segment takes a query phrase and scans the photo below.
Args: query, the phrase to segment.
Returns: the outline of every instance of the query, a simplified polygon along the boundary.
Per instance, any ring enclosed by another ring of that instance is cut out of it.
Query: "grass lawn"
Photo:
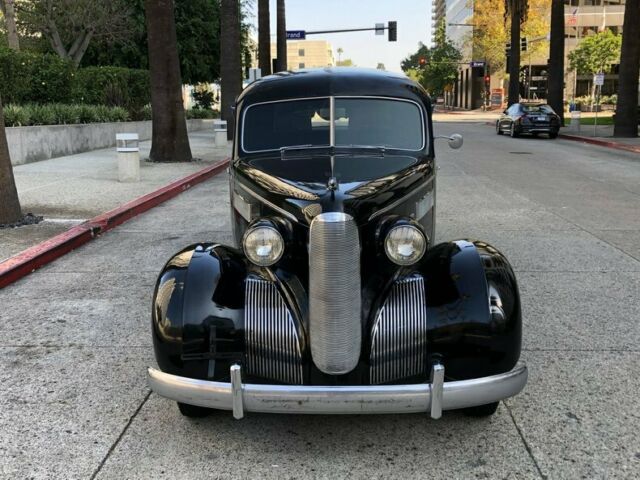
[[[613,120],[612,113],[608,112],[603,112],[598,114],[597,121],[597,125],[613,125]],[[594,125],[595,119],[595,113],[585,113],[583,112],[580,119],[580,125]],[[565,114],[565,126],[569,126],[571,122],[571,118],[570,114]]]

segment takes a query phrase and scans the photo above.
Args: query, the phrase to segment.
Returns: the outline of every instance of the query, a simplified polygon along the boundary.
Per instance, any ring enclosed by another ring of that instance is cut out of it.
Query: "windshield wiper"
[[[308,148],[313,147],[313,145],[311,144],[300,144],[302,145],[297,145],[287,146],[281,147],[280,150],[281,152],[285,152],[293,150],[307,149]]]

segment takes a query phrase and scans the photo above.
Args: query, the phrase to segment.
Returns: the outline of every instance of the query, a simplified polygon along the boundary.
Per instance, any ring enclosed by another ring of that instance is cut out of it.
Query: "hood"
[[[276,206],[292,214],[302,223],[308,224],[315,215],[323,212],[336,211],[348,213],[354,217],[358,224],[364,224],[375,211],[397,201],[426,180],[433,173],[433,159],[400,154],[367,155],[361,154],[334,155],[333,177],[338,182],[330,187],[332,177],[331,156],[326,154],[308,154],[289,157],[283,160],[279,155],[259,157],[239,162],[236,167],[237,179],[244,188],[252,191]]]

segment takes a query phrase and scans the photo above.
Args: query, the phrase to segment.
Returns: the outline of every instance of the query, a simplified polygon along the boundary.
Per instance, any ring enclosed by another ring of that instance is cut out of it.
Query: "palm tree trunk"
[[[286,21],[285,0],[277,0],[277,59],[278,71],[286,71],[288,67],[287,64]]]
[[[270,26],[269,0],[259,0],[258,5],[258,45],[259,67],[263,76],[271,74],[271,49]]]
[[[16,222],[21,219],[22,215],[11,163],[6,136],[3,112],[2,103],[0,98],[0,224],[7,224]]]
[[[6,25],[8,46],[12,49],[18,51],[20,50],[19,43],[19,38],[17,32],[15,10],[15,0],[4,0],[0,0],[0,6],[4,16]]]
[[[150,157],[151,161],[164,162],[187,162],[192,160],[192,156],[188,137],[182,95],[182,84],[180,66],[178,54],[173,0],[145,0],[145,12],[147,29],[150,75],[152,112],[152,143]]]
[[[625,8],[619,77],[618,99],[614,127],[614,137],[638,137],[638,79],[640,63],[640,37],[638,33],[640,29],[640,0],[627,0]]]
[[[235,113],[233,109],[236,97],[242,92],[242,68],[240,18],[239,12],[240,6],[238,0],[222,0],[221,5],[220,69],[221,73],[221,118],[227,121],[227,136],[229,140],[233,139],[235,130]]]
[[[564,57],[564,47],[565,43],[564,32],[564,0],[552,0],[551,8],[550,43],[548,82],[548,103],[556,112],[561,117],[561,121],[560,125],[564,125]]]
[[[518,5],[521,0],[513,0],[511,8],[511,25],[510,29],[511,39],[510,57],[509,64],[509,75],[508,106],[519,102],[520,92],[520,44],[521,10]]]

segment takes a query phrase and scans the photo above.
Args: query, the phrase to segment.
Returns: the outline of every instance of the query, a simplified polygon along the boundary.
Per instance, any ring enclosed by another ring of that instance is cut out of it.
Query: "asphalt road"
[[[522,291],[525,328],[523,358],[530,366],[530,382],[523,393],[503,404],[492,419],[475,420],[450,411],[436,422],[424,415],[320,417],[251,414],[239,422],[226,413],[195,421],[182,417],[173,403],[149,393],[145,383],[145,366],[153,364],[149,320],[151,296],[156,274],[169,255],[189,243],[203,239],[229,240],[227,186],[224,174],[135,219],[0,292],[0,478],[8,478],[406,478],[640,478],[640,380],[640,156],[559,140],[498,138],[490,127],[469,123],[437,123],[436,134],[463,132],[466,142],[461,151],[449,150],[445,141],[439,141],[438,239],[473,237],[489,241],[506,253],[514,265]]]

